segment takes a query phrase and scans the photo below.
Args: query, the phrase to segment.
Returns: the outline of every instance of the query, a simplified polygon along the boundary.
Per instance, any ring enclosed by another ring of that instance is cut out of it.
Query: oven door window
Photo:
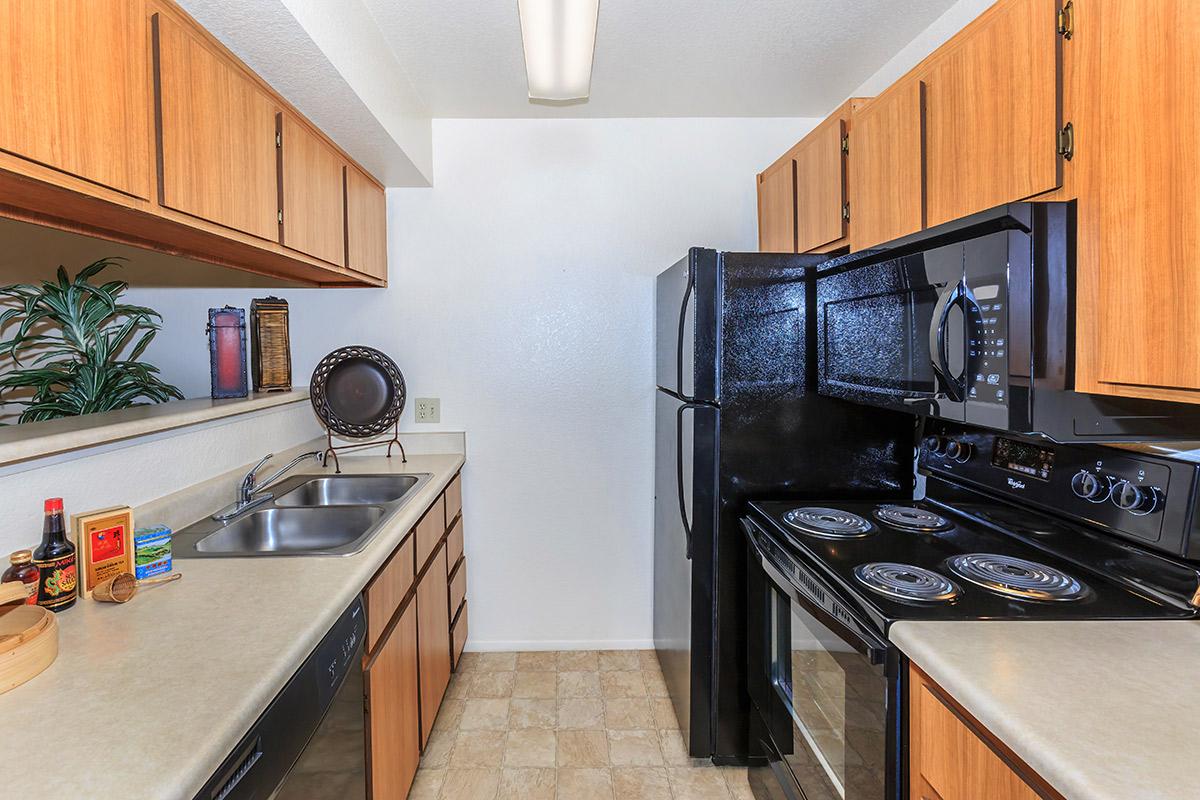
[[[791,720],[791,741],[777,742],[783,760],[809,800],[877,800],[884,797],[886,786],[886,713],[887,681],[884,667],[876,666],[788,596],[773,588],[771,592],[771,684]]]

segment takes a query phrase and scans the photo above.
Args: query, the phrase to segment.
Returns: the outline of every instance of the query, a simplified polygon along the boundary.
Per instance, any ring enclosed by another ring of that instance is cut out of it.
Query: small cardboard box
[[[171,572],[172,568],[171,529],[162,525],[137,529],[134,534],[134,547],[135,577],[140,580]]]

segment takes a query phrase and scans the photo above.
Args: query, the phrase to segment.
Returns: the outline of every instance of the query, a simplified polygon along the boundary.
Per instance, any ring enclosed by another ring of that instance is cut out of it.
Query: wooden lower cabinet
[[[418,768],[422,740],[417,710],[420,701],[417,606],[414,598],[403,611],[369,663],[365,675],[367,698],[367,722],[368,782],[370,797],[379,799],[406,798]]]
[[[425,573],[418,583],[416,595],[420,674],[420,739],[422,747],[428,740],[439,707],[449,682],[451,670],[450,659],[450,623],[445,544],[441,543],[437,549]]]
[[[369,793],[372,800],[392,800],[406,797],[448,686],[452,669],[458,664],[467,636],[466,565],[462,556],[462,515],[456,515],[448,527],[444,509],[449,495],[456,508],[460,506],[460,478],[456,478],[380,568],[364,590],[367,621],[365,676]],[[414,554],[420,543],[422,525],[433,548],[425,559]],[[448,552],[457,531],[457,553],[450,563]]]
[[[911,666],[909,673],[909,737],[910,797],[916,800],[1060,800],[1060,796],[972,719],[939,687],[917,667]]]

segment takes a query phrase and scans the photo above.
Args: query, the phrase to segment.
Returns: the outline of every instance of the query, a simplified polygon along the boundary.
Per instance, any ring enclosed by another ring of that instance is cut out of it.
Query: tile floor
[[[752,800],[744,768],[721,768],[688,758],[654,651],[565,651],[561,652],[467,653],[452,679],[410,795],[410,800],[653,800]]]

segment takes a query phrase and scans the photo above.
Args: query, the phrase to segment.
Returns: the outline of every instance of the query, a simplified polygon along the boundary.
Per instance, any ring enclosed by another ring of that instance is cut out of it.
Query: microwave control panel
[[[1003,293],[997,293],[994,286],[979,288],[971,312],[970,334],[968,338],[968,400],[1002,404],[1008,401],[1008,317],[1007,304]]]
[[[1064,445],[962,426],[938,420],[928,420],[918,462],[923,472],[961,483],[972,484],[1020,503],[1037,506],[1056,514],[1098,525],[1116,534],[1179,555],[1186,556],[1196,464],[1151,457],[1120,448],[1086,445]]]

